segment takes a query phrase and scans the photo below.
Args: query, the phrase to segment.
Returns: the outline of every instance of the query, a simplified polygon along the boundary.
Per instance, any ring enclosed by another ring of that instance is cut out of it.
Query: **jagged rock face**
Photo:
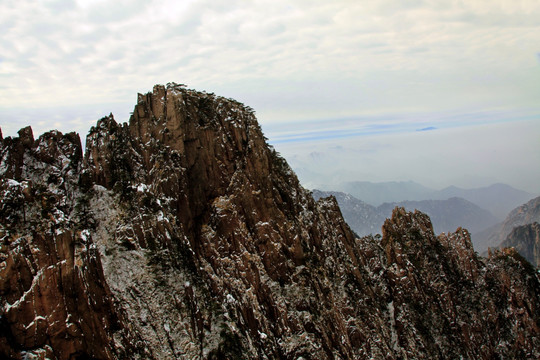
[[[403,340],[407,341],[405,348],[414,348],[413,352],[408,351],[407,357],[417,357],[416,353],[439,354],[444,358],[495,358],[504,353],[523,358],[534,357],[538,340],[538,306],[525,310],[521,307],[525,299],[539,298],[537,273],[515,253],[495,253],[485,262],[476,256],[470,240],[470,235],[465,229],[459,229],[454,233],[434,236],[429,218],[420,212],[409,213],[397,207],[391,219],[384,224],[381,245],[385,248],[388,267],[387,275],[391,302],[399,338],[398,347],[404,347]],[[527,336],[517,329],[513,321],[527,324]],[[501,340],[512,333],[513,341]],[[502,300],[500,294],[507,294],[512,298]]]
[[[2,304],[0,350],[3,357],[16,358],[83,358],[87,356],[95,358],[112,358],[130,354],[115,345],[116,340],[132,341],[136,349],[136,341],[130,337],[112,303],[112,297],[103,274],[101,262],[88,230],[78,227],[77,218],[71,218],[79,197],[78,180],[82,157],[79,135],[72,133],[64,135],[55,131],[44,134],[35,141],[30,127],[19,131],[20,138],[2,140],[2,177],[0,184],[2,200],[0,208],[0,235],[2,239],[0,257],[0,300]]]
[[[537,222],[534,223],[515,227],[501,244],[500,247],[504,248],[507,247],[512,247],[536,268],[540,267],[540,224]]]
[[[334,197],[314,201],[281,157],[267,145],[252,111],[238,102],[174,85],[155,87],[152,93],[140,95],[129,124],[117,124],[111,115],[99,121],[86,138],[87,149],[83,160],[77,137],[51,132],[34,141],[25,129],[18,138],[1,140],[2,201],[1,216],[2,233],[0,299],[3,336],[0,340],[0,354],[15,358],[33,355],[58,359],[81,358],[119,359],[124,358],[291,358],[450,358],[539,357],[540,286],[537,274],[513,253],[498,252],[485,261],[475,256],[467,230],[435,237],[428,216],[397,209],[383,227],[383,238],[355,238],[343,219]]]
[[[115,234],[115,239],[105,236],[96,242],[102,251],[106,276],[114,280],[109,282],[112,291],[126,304],[138,300],[127,309],[130,319],[151,344],[157,358],[194,354],[204,357],[225,355],[234,347],[250,353],[275,357],[291,352],[275,344],[275,335],[285,343],[304,342],[293,329],[300,330],[303,321],[287,312],[287,293],[292,279],[306,262],[306,250],[321,258],[328,231],[333,231],[331,239],[354,242],[353,237],[341,218],[335,203],[330,206],[333,215],[319,213],[319,207],[298,182],[286,163],[268,147],[253,114],[239,103],[210,95],[172,87],[156,87],[152,93],[140,97],[129,125],[119,126],[110,118],[102,120],[88,135],[85,175],[90,181],[120,192],[120,198],[132,208],[96,211],[97,216],[109,212],[108,219],[115,218],[110,225],[106,219],[97,219],[98,233]],[[125,273],[135,256],[142,271],[134,277]],[[311,348],[307,341],[303,346],[305,354],[325,354],[324,349]],[[323,328],[326,337],[339,341],[339,334]],[[106,192],[101,192],[102,202],[113,203]],[[241,323],[245,336],[239,336],[237,321]],[[172,319],[165,328],[160,321],[164,318]],[[124,260],[127,267],[118,266]],[[161,344],[160,339],[171,339]],[[171,288],[175,297],[171,301]]]

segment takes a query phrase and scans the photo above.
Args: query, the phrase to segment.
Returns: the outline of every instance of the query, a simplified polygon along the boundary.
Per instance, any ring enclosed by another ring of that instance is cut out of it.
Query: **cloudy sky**
[[[53,128],[85,134],[97,119],[112,112],[118,121],[127,121],[138,92],[148,92],[154,84],[172,81],[236,99],[254,108],[268,139],[300,173],[301,180],[308,186],[345,180],[389,181],[413,180],[438,189],[452,184],[469,188],[500,182],[540,194],[540,0],[392,0],[334,1],[300,0],[156,1],[148,0],[120,1],[88,0],[72,1],[0,0],[0,126],[5,136],[14,135],[21,126],[32,125],[35,135]]]

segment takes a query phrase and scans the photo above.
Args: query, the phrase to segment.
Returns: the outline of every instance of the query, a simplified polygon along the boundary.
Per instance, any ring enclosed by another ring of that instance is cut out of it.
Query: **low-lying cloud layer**
[[[382,131],[372,135],[333,138],[331,133],[324,139],[277,143],[275,147],[289,162],[296,171],[302,183],[308,188],[333,189],[332,185],[350,181],[404,181],[413,180],[431,188],[440,189],[452,185],[468,188],[480,187],[496,183],[505,183],[535,194],[540,194],[539,171],[537,164],[540,159],[538,148],[538,119],[435,129],[430,131]]]

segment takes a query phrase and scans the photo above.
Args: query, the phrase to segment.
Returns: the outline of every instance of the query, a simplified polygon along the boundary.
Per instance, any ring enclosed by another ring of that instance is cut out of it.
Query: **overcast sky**
[[[539,0],[406,0],[318,1],[314,0],[232,1],[104,1],[100,0],[70,1],[0,0],[0,125],[5,136],[14,135],[21,126],[32,125],[36,136],[46,130],[77,131],[84,135],[97,119],[112,112],[119,122],[127,121],[138,92],[149,92],[154,84],[173,81],[238,100],[254,108],[270,142],[299,170],[304,184],[328,183],[331,179],[380,181],[413,180],[438,189],[452,184],[469,188],[500,182],[540,194],[540,8]]]

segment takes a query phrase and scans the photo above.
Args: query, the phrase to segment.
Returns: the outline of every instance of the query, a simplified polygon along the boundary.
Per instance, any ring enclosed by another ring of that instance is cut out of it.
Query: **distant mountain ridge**
[[[508,185],[498,183],[485,187],[470,189],[464,189],[453,186],[438,191],[436,195],[440,199],[455,197],[461,197],[483,208],[488,210],[500,219],[504,219],[512,209],[530,200],[534,195],[524,191],[516,189]]]
[[[356,198],[374,206],[378,206],[384,203],[392,203],[404,201],[439,200],[446,200],[453,197],[459,197],[469,201],[490,212],[500,220],[504,219],[511,210],[526,202],[535,196],[525,191],[516,189],[506,184],[493,184],[489,186],[471,189],[465,189],[454,186],[452,186],[439,190],[432,189],[412,181],[400,182],[382,182],[376,183],[365,181],[355,181],[353,182],[345,182],[332,187],[326,186],[321,190],[332,191],[340,191],[350,194]]]
[[[476,234],[473,234],[472,238],[475,249],[479,252],[485,252],[490,247],[498,247],[507,237],[512,231],[516,227],[534,223],[535,222],[540,222],[540,197],[536,197],[511,211],[503,222],[498,223],[487,229]]]
[[[341,191],[350,194],[356,198],[374,206],[378,206],[384,203],[396,202],[410,200],[421,200],[430,199],[429,194],[433,193],[435,190],[429,188],[412,181],[402,182],[380,182],[376,183],[365,181],[355,181],[338,184],[331,189],[327,188],[323,189],[329,191]]]
[[[403,207],[410,211],[419,210],[426,213],[431,217],[435,233],[454,231],[459,227],[467,228],[470,232],[476,232],[491,226],[497,223],[497,218],[488,211],[464,199],[456,197],[444,200],[400,201],[402,202],[385,203],[377,207],[373,206],[350,195],[342,192],[313,190],[313,195],[315,199],[332,195],[335,196],[345,219],[349,225],[357,234],[361,236],[380,233],[380,229],[386,218],[390,216],[393,210],[396,206]]]

